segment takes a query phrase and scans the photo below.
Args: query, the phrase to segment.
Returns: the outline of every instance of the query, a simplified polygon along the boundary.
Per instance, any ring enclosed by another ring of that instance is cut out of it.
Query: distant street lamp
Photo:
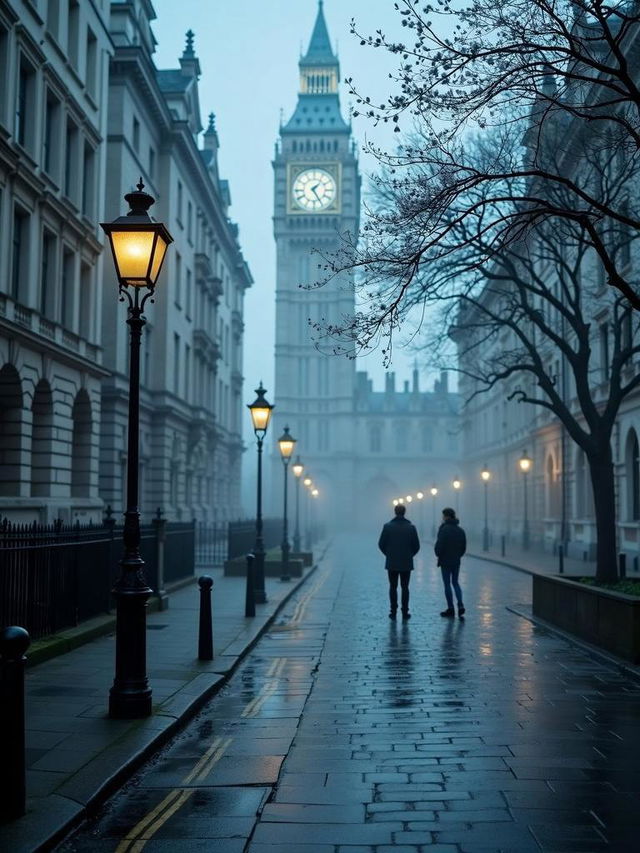
[[[312,480],[308,475],[303,479],[303,484],[307,490],[307,496],[305,500],[305,521],[306,525],[305,534],[306,548],[310,551],[312,544],[310,526],[310,490],[313,484]]]
[[[146,605],[151,592],[143,572],[144,562],[140,556],[139,473],[139,428],[140,350],[142,331],[146,321],[143,312],[148,298],[152,301],[156,283],[169,245],[173,240],[165,225],[152,219],[147,212],[156,199],[145,192],[142,178],[135,191],[124,196],[130,208],[129,212],[110,223],[101,223],[101,227],[109,239],[116,271],[121,302],[126,300],[130,338],[127,461],[127,502],[123,532],[124,553],[120,563],[120,573],[113,589],[117,609],[115,677],[109,695],[109,716],[120,719],[136,719],[152,714],[152,692],[146,675]]]
[[[316,516],[317,514],[314,508],[316,501],[319,495],[319,490],[316,488],[311,488],[310,494],[312,499],[310,503],[310,507],[312,511],[312,537],[314,541],[317,534]]]
[[[283,533],[283,537],[281,547],[281,581],[290,581],[289,568],[289,557],[290,547],[288,539],[288,466],[297,440],[290,435],[289,427],[285,426],[284,431],[278,440],[279,448],[283,464],[284,478]]]
[[[265,556],[263,534],[262,507],[262,459],[263,443],[271,417],[274,406],[267,401],[265,397],[266,392],[261,383],[255,392],[257,396],[255,401],[248,406],[251,416],[254,430],[257,440],[257,494],[256,533],[254,549],[254,556],[255,602],[260,603],[266,603],[264,566]]]
[[[398,505],[398,503],[399,503],[397,499],[394,499],[393,502],[392,501],[394,507]]]
[[[455,493],[455,503],[456,515],[459,515],[459,494],[462,484],[460,479],[456,476],[452,483]]]
[[[533,460],[527,454],[525,450],[518,463],[523,475],[524,492],[523,503],[524,510],[523,517],[523,530],[522,545],[524,550],[528,550],[530,545],[530,537],[528,515],[528,495],[527,486],[528,474],[532,468]]]
[[[438,487],[432,486],[430,490],[432,497],[432,537],[435,537],[436,533],[436,497],[438,493]]]
[[[412,502],[413,498],[411,495],[407,495],[405,501],[406,499],[406,503],[408,503],[408,504]]]
[[[304,470],[304,465],[301,463],[299,455],[291,468],[296,479],[296,509],[295,528],[293,541],[294,553],[300,553],[301,549],[299,523],[299,502],[300,482],[302,474]]]
[[[484,483],[484,517],[483,540],[483,549],[485,552],[489,550],[489,539],[488,516],[488,485],[491,477],[491,473],[485,463],[485,465],[481,472],[481,477]]]
[[[417,500],[420,501],[420,512],[419,510],[420,526],[423,530],[425,525],[424,516],[425,512],[425,508],[423,500],[424,498],[424,494],[421,490],[416,493]]]

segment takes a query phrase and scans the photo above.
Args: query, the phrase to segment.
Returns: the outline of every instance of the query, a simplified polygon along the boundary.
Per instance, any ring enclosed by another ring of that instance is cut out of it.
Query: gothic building
[[[327,521],[359,518],[376,523],[390,513],[393,497],[437,482],[451,482],[456,475],[457,441],[457,399],[442,380],[434,392],[420,392],[416,373],[412,388],[397,393],[391,373],[383,393],[375,393],[366,374],[357,373],[355,360],[334,355],[313,338],[310,322],[337,323],[354,312],[354,291],[351,277],[346,272],[323,287],[308,287],[317,281],[320,256],[338,251],[344,233],[358,237],[361,181],[351,127],[342,116],[339,98],[339,63],[330,41],[321,1],[308,49],[299,62],[300,86],[296,110],[280,130],[274,161],[274,233],[277,249],[276,299],[275,408],[271,434],[275,441],[286,424],[298,441],[297,450],[320,491],[319,507]],[[273,457],[272,484],[273,515],[278,513],[282,499],[282,472],[276,449]]]

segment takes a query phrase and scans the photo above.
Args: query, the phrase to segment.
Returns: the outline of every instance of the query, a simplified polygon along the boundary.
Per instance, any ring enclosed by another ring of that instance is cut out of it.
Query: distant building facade
[[[169,519],[223,520],[240,515],[243,299],[252,279],[239,247],[237,226],[228,219],[229,187],[217,174],[218,137],[212,115],[199,148],[201,125],[197,82],[201,71],[190,33],[178,69],[159,70],[154,67],[151,0],[95,3],[0,0],[0,337],[0,515],[23,521],[99,520],[107,503],[117,515],[124,510],[129,341],[125,307],[120,303],[111,257],[104,258],[100,223],[127,212],[123,197],[141,177],[157,202],[151,213],[166,223],[174,238],[153,304],[148,306],[142,353],[140,509],[146,520],[159,507]]]
[[[104,209],[108,68],[111,46],[108,3],[1,1],[0,6],[0,287],[0,514],[16,520],[47,522],[59,517],[69,521],[94,517],[102,505],[98,488],[98,461],[100,425],[100,386],[106,372],[102,365],[100,342],[103,247],[97,224]]]
[[[177,69],[157,70],[152,60],[151,4],[140,1],[112,6],[112,31],[115,47],[109,83],[108,173],[105,217],[111,220],[123,212],[123,198],[141,174],[149,192],[158,200],[151,213],[166,224],[174,239],[158,284],[156,302],[148,307],[142,345],[140,457],[140,508],[147,517],[159,508],[171,519],[225,520],[240,515],[243,299],[252,279],[239,247],[237,227],[227,218],[230,201],[228,183],[219,177],[217,164],[218,138],[213,114],[204,135],[204,148],[198,148],[197,138],[202,130],[198,92],[200,65],[193,48],[193,34],[188,32],[186,46]],[[103,333],[106,363],[111,369],[111,377],[103,383],[101,494],[113,507],[122,507],[126,485],[126,438],[129,341],[123,306],[118,302],[115,276],[108,268],[104,288]]]
[[[276,299],[275,410],[269,438],[274,442],[270,515],[279,515],[282,505],[282,467],[275,442],[286,424],[299,443],[297,448],[307,470],[320,490],[318,509],[329,522],[348,519],[376,523],[390,514],[393,498],[440,482],[443,498],[447,490],[442,485],[456,477],[457,441],[457,395],[449,391],[444,377],[433,392],[420,391],[416,371],[411,390],[395,391],[393,374],[388,374],[385,392],[375,393],[366,374],[356,372],[355,360],[326,352],[332,348],[315,344],[309,322],[337,323],[354,312],[354,287],[348,273],[319,288],[304,287],[318,280],[321,255],[330,255],[339,250],[343,233],[357,239],[360,208],[360,177],[351,127],[342,117],[339,99],[339,63],[331,45],[321,3],[308,49],[300,61],[300,88],[297,106],[291,118],[281,128],[273,165],[275,178],[274,233],[277,249]]]

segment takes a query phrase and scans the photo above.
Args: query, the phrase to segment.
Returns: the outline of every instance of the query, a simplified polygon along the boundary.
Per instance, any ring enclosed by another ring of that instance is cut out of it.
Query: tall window
[[[72,200],[76,199],[78,176],[78,129],[72,121],[68,119],[67,123],[65,139],[65,161],[64,192],[67,197]]]
[[[61,290],[61,308],[60,321],[68,330],[74,330],[75,275],[75,260],[74,253],[66,247],[63,252],[62,265]]]
[[[56,250],[56,239],[55,235],[45,230],[43,233],[42,244],[39,311],[43,316],[52,320],[55,319],[55,272]]]
[[[95,163],[95,153],[91,146],[85,141],[83,160],[82,202],[82,213],[90,219],[94,218]]]
[[[52,177],[57,178],[59,166],[59,137],[60,103],[49,90],[46,99],[43,144],[43,165],[46,172]]]
[[[67,47],[68,57],[74,67],[78,69],[79,42],[80,22],[80,8],[78,0],[69,0],[68,13]]]
[[[627,437],[626,456],[627,502],[628,511],[627,513],[628,519],[634,521],[640,521],[640,450],[637,435],[634,429],[631,429]]]
[[[191,349],[189,345],[185,344],[184,376],[184,399],[189,403],[192,396],[190,392],[191,388]]]
[[[89,94],[95,98],[97,94],[98,62],[98,47],[97,38],[90,28],[87,28],[86,47],[86,87]]]
[[[152,181],[155,176],[155,166],[156,156],[155,151],[151,146],[149,149],[149,177]]]
[[[181,256],[177,251],[175,254],[175,303],[178,308],[181,308],[182,294],[182,261]]]
[[[23,210],[16,208],[14,212],[12,244],[11,296],[17,301],[23,301],[27,283],[26,279],[28,260],[28,233],[29,217]]]
[[[57,40],[59,36],[60,18],[60,0],[48,0],[47,13],[47,28],[50,34],[52,34]]]
[[[139,150],[140,144],[140,124],[137,118],[133,116],[132,141],[133,147],[136,152],[140,151]]]
[[[180,180],[177,184],[177,209],[176,213],[179,223],[182,224],[183,214],[183,186]]]
[[[192,301],[192,274],[191,270],[187,269],[186,272],[186,276],[185,311],[187,319],[191,319]]]
[[[89,264],[81,263],[80,279],[79,302],[79,324],[80,334],[89,341],[93,340],[93,290],[92,282],[93,276],[93,269]]]
[[[422,452],[431,452],[433,449],[433,428],[429,425],[423,425],[422,430]]]
[[[18,88],[16,102],[16,110],[15,133],[18,143],[31,151],[33,140],[33,118],[35,75],[33,67],[22,56],[18,76]]]
[[[174,374],[173,381],[175,394],[179,396],[180,370],[180,336],[176,333],[174,333]]]

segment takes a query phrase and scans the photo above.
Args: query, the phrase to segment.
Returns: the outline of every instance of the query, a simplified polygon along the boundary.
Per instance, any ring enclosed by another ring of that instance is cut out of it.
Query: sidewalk
[[[147,615],[147,666],[150,685],[153,691],[154,713],[149,719],[129,721],[112,720],[107,717],[108,693],[114,674],[114,635],[102,637],[26,671],[26,724],[27,814],[14,822],[0,826],[0,850],[15,853],[31,853],[48,850],[85,816],[87,810],[105,799],[131,775],[138,765],[161,745],[225,683],[233,669],[276,616],[283,605],[315,568],[305,570],[302,578],[286,584],[269,577],[266,581],[268,604],[256,605],[256,617],[245,619],[245,578],[224,577],[222,569],[198,571],[213,577],[213,619],[214,661],[197,661],[199,590],[196,582],[170,595],[169,609]],[[323,555],[319,547],[316,560]]]
[[[547,552],[531,549],[526,551],[512,543],[507,543],[505,550],[505,557],[501,556],[500,541],[495,542],[489,551],[483,551],[480,539],[470,539],[468,547],[468,555],[478,559],[488,560],[530,574],[536,574],[551,575],[559,573],[559,563],[558,556]],[[564,575],[572,576],[589,577],[595,576],[595,562],[564,557]]]

